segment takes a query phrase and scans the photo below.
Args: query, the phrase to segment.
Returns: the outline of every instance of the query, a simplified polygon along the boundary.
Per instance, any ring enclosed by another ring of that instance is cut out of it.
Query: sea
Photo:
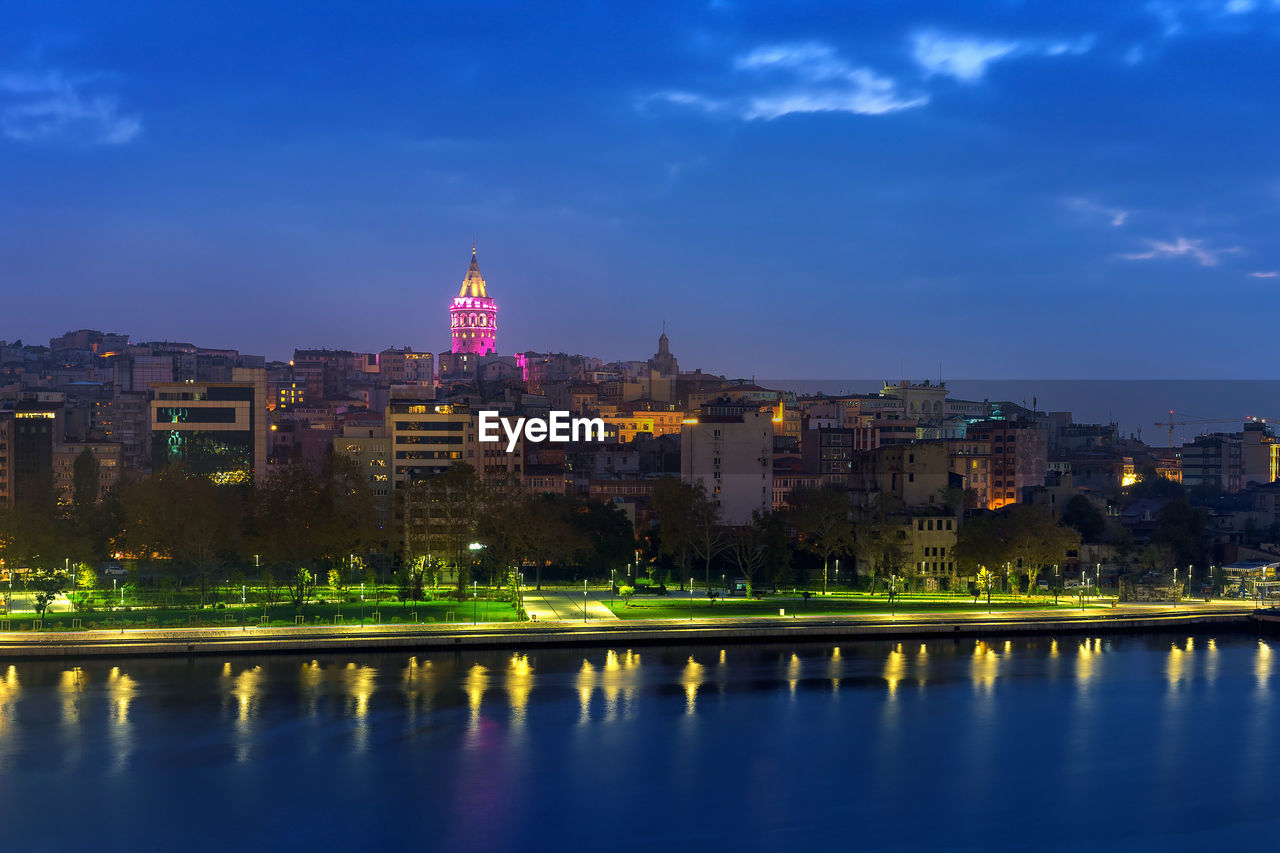
[[[1280,380],[1174,380],[1110,379],[1090,380],[1044,379],[1009,380],[962,379],[945,381],[953,399],[1007,401],[1049,412],[1071,412],[1075,423],[1117,423],[1121,436],[1139,438],[1154,446],[1168,446],[1170,421],[1174,421],[1174,444],[1183,444],[1206,432],[1238,432],[1243,421],[1249,417],[1280,421]],[[761,386],[789,390],[802,394],[825,394],[874,393],[884,386],[884,380],[857,379],[757,379]]]

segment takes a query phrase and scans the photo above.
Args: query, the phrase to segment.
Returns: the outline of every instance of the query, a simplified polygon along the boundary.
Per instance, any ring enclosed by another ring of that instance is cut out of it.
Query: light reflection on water
[[[612,832],[619,803],[646,803],[665,794],[692,807],[656,822],[633,821],[617,849],[650,849],[660,842],[709,846],[842,848],[842,828],[863,815],[866,846],[892,847],[904,837],[951,847],[1013,848],[1018,831],[1032,831],[1017,810],[1002,810],[997,824],[976,818],[991,809],[990,791],[1052,790],[1096,805],[1089,822],[1095,835],[1130,850],[1142,847],[1135,826],[1243,838],[1271,819],[1262,797],[1279,785],[1273,692],[1274,642],[1247,636],[1165,637],[1079,636],[716,648],[615,649],[293,658],[12,664],[0,672],[0,768],[25,768],[7,807],[41,809],[45,796],[82,802],[88,827],[110,818],[178,829],[200,819],[177,780],[198,773],[204,810],[233,808],[265,840],[280,830],[268,809],[260,817],[245,805],[272,798],[310,808],[317,802],[361,802],[431,823],[440,847],[500,849],[564,829],[563,803],[574,802],[583,834]],[[928,792],[929,807],[895,832],[870,818],[898,807],[911,792]],[[412,822],[378,822],[347,842],[413,841]],[[1110,819],[1098,791],[1125,785],[1125,820]],[[303,826],[289,843],[344,840]],[[1194,788],[1197,809],[1169,809]]]

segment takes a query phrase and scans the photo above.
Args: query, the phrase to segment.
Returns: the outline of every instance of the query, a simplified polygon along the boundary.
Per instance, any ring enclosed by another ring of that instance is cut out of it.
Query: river
[[[696,647],[291,657],[0,663],[0,833],[18,850],[422,849],[427,850],[944,850],[1205,849],[1274,839],[1280,826],[1274,802],[1280,774],[1277,641],[1245,634],[1088,636],[767,646]]]

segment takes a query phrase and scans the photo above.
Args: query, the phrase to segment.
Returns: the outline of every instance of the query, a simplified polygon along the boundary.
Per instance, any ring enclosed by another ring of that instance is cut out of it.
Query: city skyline
[[[959,378],[1261,378],[1267,312],[1246,307],[1270,296],[1280,259],[1267,238],[1276,223],[1276,156],[1267,143],[1280,8],[1271,3],[1232,1],[1058,8],[913,3],[864,9],[809,3],[787,13],[742,3],[650,6],[624,16],[583,5],[556,10],[498,2],[460,9],[396,9],[362,17],[329,8],[221,9],[191,23],[159,4],[120,15],[80,3],[6,10],[0,53],[0,169],[11,189],[0,209],[0,259],[10,311],[5,334],[40,341],[81,326],[210,343],[281,358],[294,347],[447,349],[440,311],[457,289],[473,239],[504,312],[501,352],[562,350],[622,359],[648,353],[664,322],[686,362],[718,373],[780,377],[936,375]],[[1213,356],[1226,332],[1238,357],[1229,367]]]

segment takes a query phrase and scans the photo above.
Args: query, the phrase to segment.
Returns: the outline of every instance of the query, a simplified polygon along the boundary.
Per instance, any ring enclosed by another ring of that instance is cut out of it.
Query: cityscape
[[[553,849],[1132,851],[1262,846],[1277,835],[1280,594],[1280,388],[1270,355],[1280,163],[1272,138],[1280,1],[831,2],[465,3],[97,4],[68,0],[0,9],[0,562],[0,820],[24,850]]]
[[[286,363],[229,349],[166,341],[136,342],[116,332],[73,330],[43,345],[2,342],[5,402],[0,414],[0,497],[14,526],[3,541],[6,577],[63,571],[70,589],[72,561],[100,584],[109,572],[141,593],[151,560],[169,560],[176,575],[245,569],[251,543],[255,568],[298,570],[274,545],[238,533],[192,561],[154,544],[174,536],[127,529],[147,499],[145,481],[192,477],[266,496],[309,478],[344,477],[351,541],[306,557],[313,584],[371,562],[398,579],[423,572],[431,583],[502,585],[501,572],[539,563],[564,581],[651,583],[683,589],[693,581],[690,555],[664,541],[661,506],[677,483],[706,501],[717,542],[702,556],[704,593],[841,585],[833,560],[843,559],[844,587],[901,586],[905,592],[969,593],[983,570],[1000,568],[999,591],[1034,595],[1040,588],[1097,587],[1125,601],[1224,595],[1251,601],[1271,597],[1280,563],[1280,445],[1271,426],[1257,417],[1235,423],[1167,415],[1168,440],[1184,425],[1204,431],[1184,444],[1151,444],[1120,434],[1116,424],[1076,424],[1070,412],[1042,411],[1010,401],[956,399],[943,380],[890,380],[875,394],[811,395],[682,367],[664,330],[648,359],[606,361],[601,356],[533,351],[499,354],[499,288],[488,286],[474,246],[456,297],[440,287],[438,327],[449,331],[449,348],[437,353],[392,346],[378,352],[297,349]],[[624,522],[630,544],[614,546],[612,559],[543,559],[504,542],[505,566],[459,546],[486,543],[479,527],[499,494],[504,501],[553,497],[600,505]],[[54,537],[66,554],[42,546],[22,508],[79,514],[76,525],[91,529],[88,506],[123,497],[126,515],[116,529]],[[1008,532],[994,534],[1013,561],[966,543],[966,529],[989,535],[989,519],[1031,519],[1066,536],[1060,549],[1031,560]],[[558,412],[601,424],[603,435],[565,429],[561,440],[538,441],[497,421],[547,417]],[[441,482],[464,471],[489,500],[474,501],[470,518],[434,512]],[[793,541],[757,560],[729,560],[735,536],[761,539],[778,522]],[[796,522],[815,512],[861,519],[840,535]],[[74,607],[62,596],[51,612]]]

